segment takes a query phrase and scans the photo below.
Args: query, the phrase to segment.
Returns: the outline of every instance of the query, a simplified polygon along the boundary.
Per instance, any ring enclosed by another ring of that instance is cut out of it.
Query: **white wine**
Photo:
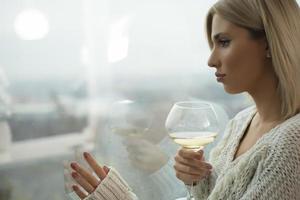
[[[192,149],[199,149],[199,148],[207,145],[208,144],[213,142],[217,135],[217,133],[213,132],[173,132],[175,133],[171,133],[170,136],[174,141],[176,143],[180,145],[185,148]]]

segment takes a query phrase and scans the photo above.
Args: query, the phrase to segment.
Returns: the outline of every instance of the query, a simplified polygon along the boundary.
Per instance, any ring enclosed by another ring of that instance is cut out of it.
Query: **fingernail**
[[[86,158],[87,159],[89,154],[86,152],[83,153],[85,159]]]
[[[203,154],[201,153],[198,154],[200,155],[196,155],[198,156],[195,158],[199,160],[203,158]]]
[[[72,169],[76,170],[77,168],[77,164],[74,162],[73,161],[70,165]]]
[[[108,173],[110,169],[106,166],[103,167],[106,172]]]
[[[204,152],[202,151],[204,150],[201,150],[197,152],[202,156]]]
[[[78,188],[76,185],[72,185],[72,188],[74,191],[79,189]]]
[[[203,153],[203,150],[201,149],[197,151],[199,152],[197,153]]]
[[[72,172],[71,175],[73,178],[77,178],[78,176],[79,175],[75,172]]]

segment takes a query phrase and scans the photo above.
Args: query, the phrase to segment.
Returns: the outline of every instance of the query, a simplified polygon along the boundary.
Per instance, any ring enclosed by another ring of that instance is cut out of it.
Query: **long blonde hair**
[[[212,30],[212,20],[214,15],[217,14],[234,24],[247,29],[253,38],[260,38],[265,37],[268,43],[269,50],[271,54],[273,66],[278,79],[278,84],[277,91],[281,101],[281,118],[286,119],[294,115],[299,112],[300,104],[300,21],[300,13],[299,6],[295,0],[220,0],[209,10],[206,20],[206,32],[208,41],[211,48],[212,48],[211,32]]]

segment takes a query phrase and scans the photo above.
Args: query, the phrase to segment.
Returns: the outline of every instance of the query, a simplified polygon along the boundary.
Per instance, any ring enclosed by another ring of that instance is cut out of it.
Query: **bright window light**
[[[21,12],[16,18],[14,24],[15,31],[16,33],[21,39],[26,40],[38,40],[44,38],[47,34],[49,30],[48,20],[47,19],[44,14],[40,11],[35,9],[29,9]]]
[[[81,55],[80,59],[83,64],[86,65],[90,65],[91,63],[90,53],[88,48],[87,46],[83,46],[81,49]]]
[[[111,25],[109,37],[108,48],[108,62],[111,63],[119,61],[127,57],[128,53],[128,46],[129,44],[128,33],[130,18],[128,17],[124,17],[115,23]]]

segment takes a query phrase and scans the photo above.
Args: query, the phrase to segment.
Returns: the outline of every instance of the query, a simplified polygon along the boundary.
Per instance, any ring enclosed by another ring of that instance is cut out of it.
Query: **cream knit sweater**
[[[251,149],[234,160],[233,159],[239,143],[247,127],[251,121],[256,111],[256,107],[251,107],[241,112],[233,119],[229,123],[225,131],[223,140],[213,149],[210,155],[210,163],[214,166],[214,171],[208,178],[201,181],[193,188],[193,193],[196,200],[260,200],[300,200],[300,114],[298,114],[275,127],[267,133],[262,136]],[[115,170],[111,168],[111,171],[94,192],[85,199],[87,200],[134,200],[138,199],[127,184]]]

